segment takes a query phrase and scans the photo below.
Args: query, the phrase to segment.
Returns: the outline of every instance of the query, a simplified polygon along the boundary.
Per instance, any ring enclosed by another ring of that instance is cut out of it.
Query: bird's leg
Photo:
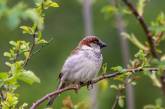
[[[50,95],[49,97],[48,95],[48,101],[52,100],[51,99]]]
[[[81,84],[79,83],[75,84],[74,83],[75,89],[75,93],[78,93],[78,91],[80,88]]]
[[[79,84],[82,85],[85,83],[80,81]]]
[[[87,87],[88,91],[91,85],[91,88],[93,88],[93,84],[92,81],[88,81],[87,83]]]

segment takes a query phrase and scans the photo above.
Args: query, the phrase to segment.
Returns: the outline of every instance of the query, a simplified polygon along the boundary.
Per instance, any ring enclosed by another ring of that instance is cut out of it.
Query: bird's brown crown
[[[99,39],[95,36],[87,36],[81,40],[79,44],[79,46],[85,45],[90,46],[91,43],[98,43],[99,41]]]

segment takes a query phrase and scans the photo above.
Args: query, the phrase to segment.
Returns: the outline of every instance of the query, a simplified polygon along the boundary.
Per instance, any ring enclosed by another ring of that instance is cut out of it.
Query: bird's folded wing
[[[65,77],[62,79],[69,78],[71,76],[75,75],[75,73],[77,73],[81,70],[83,70],[81,69],[85,67],[83,67],[85,63],[85,61],[88,61],[84,55],[85,54],[80,53],[82,54],[78,54],[70,56],[65,62],[62,69],[61,73],[62,77]]]

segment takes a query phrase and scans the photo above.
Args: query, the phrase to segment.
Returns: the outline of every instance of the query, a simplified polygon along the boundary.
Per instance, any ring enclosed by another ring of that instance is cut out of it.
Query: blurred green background
[[[44,31],[44,37],[47,39],[54,38],[53,42],[39,53],[33,56],[28,65],[27,69],[30,69],[35,72],[37,76],[41,79],[41,83],[32,85],[32,86],[21,83],[21,86],[18,91],[20,95],[21,102],[27,102],[30,104],[39,98],[48,93],[54,90],[57,84],[58,80],[57,78],[64,61],[71,51],[85,35],[84,34],[84,27],[82,11],[82,4],[77,0],[59,0],[60,8],[51,9],[47,10]],[[101,10],[108,2],[105,0],[96,0],[93,4],[93,22],[94,32],[96,36],[98,36],[108,44],[108,47],[103,50],[104,63],[108,63],[108,67],[122,65],[121,49],[118,35],[117,30],[115,24],[114,17],[109,17],[111,18],[105,21],[104,15]],[[160,97],[164,98],[164,105],[165,103],[165,98],[162,92],[158,89],[153,86],[151,81],[146,77],[142,76],[145,78],[141,78],[137,82],[137,84],[134,89],[135,91],[135,101],[136,109],[142,109],[143,105],[150,104],[154,104],[156,99]],[[5,60],[3,56],[3,52],[9,49],[9,44],[7,43],[11,40],[24,39],[22,32],[19,28],[11,29],[6,26],[6,21],[5,17],[0,20],[0,70],[7,70],[7,68],[4,64]],[[153,21],[160,12],[165,12],[165,0],[150,0],[145,9],[145,18],[147,22]],[[110,109],[115,98],[115,91],[109,88],[104,91],[99,90],[100,92],[98,93],[99,109]],[[61,107],[62,103],[62,99],[71,94],[72,99],[75,104],[81,101],[88,102],[89,98],[89,93],[86,88],[82,88],[77,95],[73,92],[68,92],[63,94],[57,98],[56,105],[57,109]],[[127,31],[130,33],[135,33],[142,42],[146,39],[144,34],[138,23],[132,15],[123,16],[127,24]],[[131,58],[133,55],[138,50],[131,44],[129,44]],[[34,6],[33,1],[29,0],[22,0],[30,6]],[[21,1],[19,0],[12,0],[10,4],[11,6]],[[165,42],[161,45],[164,50]],[[23,21],[21,25],[27,23]]]

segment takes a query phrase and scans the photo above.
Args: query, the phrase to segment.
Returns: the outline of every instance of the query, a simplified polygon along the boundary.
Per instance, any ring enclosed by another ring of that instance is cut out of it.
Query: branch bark
[[[122,0],[128,7],[130,9],[132,13],[136,18],[139,22],[146,35],[150,48],[150,51],[153,57],[159,59],[159,56],[156,50],[156,48],[152,33],[149,29],[149,28],[145,21],[144,20],[143,16],[140,15],[134,5],[128,0]]]
[[[52,97],[56,95],[58,95],[66,91],[71,90],[76,90],[76,91],[80,89],[82,87],[95,84],[102,80],[110,78],[114,78],[120,75],[124,74],[124,72],[130,72],[134,73],[143,71],[147,71],[146,70],[150,72],[154,71],[158,71],[160,69],[156,68],[136,68],[134,69],[125,69],[125,71],[123,72],[113,72],[113,73],[111,72],[107,74],[102,75],[98,77],[97,77],[90,82],[90,84],[88,83],[84,83],[79,86],[81,87],[77,87],[77,85],[67,86],[61,89],[57,90],[56,90],[53,92],[49,93],[40,99],[39,99],[35,102],[33,104],[30,109],[35,109],[41,104],[45,101]]]
[[[38,30],[36,26],[35,31],[33,35],[32,44],[30,48],[28,57],[25,59],[23,66],[24,67],[27,65],[33,53],[33,50],[36,44],[35,42],[36,36],[37,38]]]

